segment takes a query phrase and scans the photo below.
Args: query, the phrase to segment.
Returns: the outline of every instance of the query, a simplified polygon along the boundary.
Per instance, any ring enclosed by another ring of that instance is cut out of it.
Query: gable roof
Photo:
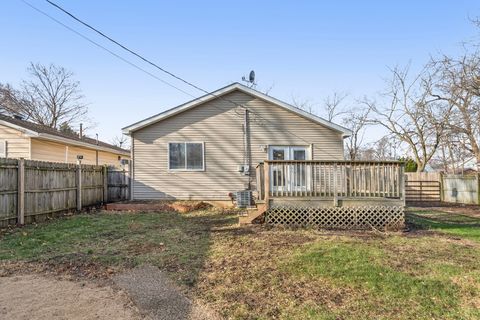
[[[122,129],[123,133],[129,135],[133,132],[188,110],[209,101],[220,98],[223,96],[236,90],[240,91],[270,103],[274,105],[294,113],[302,117],[339,132],[345,137],[350,136],[352,132],[346,128],[322,118],[302,110],[294,106],[253,89],[236,82],[232,84],[178,106],[127,126]]]
[[[89,148],[99,150],[127,155],[130,155],[130,151],[102,141],[94,139],[84,136],[81,138],[78,136],[73,134],[65,133],[55,129],[28,121],[0,114],[0,124],[21,131],[30,137],[48,140],[80,146]]]

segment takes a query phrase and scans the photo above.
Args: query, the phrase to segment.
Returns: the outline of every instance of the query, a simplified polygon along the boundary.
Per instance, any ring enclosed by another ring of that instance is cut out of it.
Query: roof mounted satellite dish
[[[255,79],[255,74],[254,70],[251,70],[249,74],[248,79],[244,76],[242,77],[242,81],[247,82],[248,82],[249,86],[252,87],[256,86]]]
[[[249,82],[254,83],[255,81],[255,74],[254,70],[252,70],[249,75]]]

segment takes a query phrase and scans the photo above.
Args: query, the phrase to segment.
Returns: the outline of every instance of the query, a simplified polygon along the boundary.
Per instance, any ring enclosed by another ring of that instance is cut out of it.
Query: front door
[[[272,164],[271,169],[271,190],[281,192],[306,191],[308,179],[308,167],[304,164],[289,164],[285,165],[281,164]],[[269,146],[269,160],[311,160],[310,148],[303,146]]]

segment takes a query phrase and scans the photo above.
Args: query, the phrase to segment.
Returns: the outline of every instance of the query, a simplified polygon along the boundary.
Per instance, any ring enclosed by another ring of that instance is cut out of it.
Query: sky
[[[169,71],[211,92],[238,80],[255,69],[258,90],[271,89],[268,94],[290,103],[293,96],[314,103],[316,114],[323,115],[322,100],[336,92],[349,93],[351,103],[364,96],[373,97],[384,89],[389,67],[411,64],[411,69],[420,68],[431,56],[442,53],[456,55],[462,52],[462,42],[478,39],[479,30],[469,20],[480,15],[480,1],[439,1],[240,1],[93,1],[53,0],[59,5]],[[97,47],[33,9],[20,0],[3,0],[0,12],[0,27],[3,31],[0,55],[0,82],[16,86],[28,75],[26,69],[30,62],[53,63],[73,71],[80,83],[91,117],[97,125],[88,132],[93,137],[97,132],[101,140],[108,141],[121,134],[121,128],[190,100],[191,97],[155,79]],[[201,96],[202,92],[189,87],[146,64],[87,29],[42,0],[25,0],[44,12],[119,55],[194,96]],[[378,139],[379,132],[371,129],[367,134],[367,140]]]

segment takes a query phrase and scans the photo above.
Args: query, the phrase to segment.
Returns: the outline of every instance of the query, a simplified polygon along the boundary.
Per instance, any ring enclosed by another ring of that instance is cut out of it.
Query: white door
[[[270,187],[273,192],[283,192],[306,191],[307,189],[309,178],[309,168],[303,164],[290,164],[286,165],[282,164],[272,164],[271,169]],[[310,148],[303,146],[269,146],[269,160],[310,160],[311,158]]]

